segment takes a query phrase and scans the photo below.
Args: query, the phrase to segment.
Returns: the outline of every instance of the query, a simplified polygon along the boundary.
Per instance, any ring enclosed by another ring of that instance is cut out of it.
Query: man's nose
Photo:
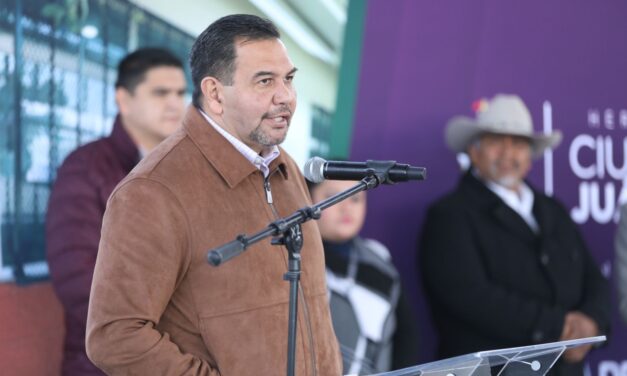
[[[166,106],[169,108],[174,108],[176,109],[184,107],[185,103],[185,99],[184,95],[180,95],[177,93],[173,93],[169,95],[168,95],[166,99]]]
[[[513,137],[509,136],[504,136],[501,141],[501,152],[504,154],[508,154],[512,152],[514,148],[514,141]]]
[[[273,99],[275,104],[282,104],[289,103],[293,101],[295,97],[295,91],[293,87],[291,82],[287,81],[283,81],[278,85]]]

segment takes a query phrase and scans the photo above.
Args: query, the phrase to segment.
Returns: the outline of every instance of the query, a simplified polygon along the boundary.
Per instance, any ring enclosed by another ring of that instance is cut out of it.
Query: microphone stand
[[[369,170],[369,174],[354,186],[314,205],[299,209],[291,215],[270,223],[267,228],[250,236],[239,234],[235,240],[209,251],[207,255],[208,262],[213,266],[217,266],[241,254],[251,245],[273,235],[271,245],[284,245],[288,251],[288,271],[284,274],[283,279],[290,282],[288,334],[287,376],[295,375],[295,359],[298,297],[298,292],[301,270],[300,265],[301,257],[300,253],[303,243],[303,235],[301,229],[301,224],[312,219],[319,219],[322,210],[332,206],[359,192],[375,188],[381,184],[392,184],[388,177],[389,170],[395,165],[395,161],[384,161],[372,166]]]

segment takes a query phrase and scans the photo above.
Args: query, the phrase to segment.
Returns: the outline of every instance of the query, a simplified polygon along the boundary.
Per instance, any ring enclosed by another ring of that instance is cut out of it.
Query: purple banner
[[[416,243],[428,204],[454,187],[460,174],[454,155],[444,145],[444,125],[454,115],[472,115],[470,104],[477,99],[500,93],[513,93],[521,96],[531,110],[536,130],[559,129],[565,134],[562,144],[549,157],[535,163],[530,178],[536,188],[552,192],[570,210],[572,218],[580,225],[585,238],[604,274],[610,278],[617,203],[627,201],[627,190],[622,188],[627,172],[626,158],[627,138],[627,2],[615,0],[598,1],[536,0],[513,2],[496,0],[462,1],[371,0],[368,5],[351,156],[354,160],[391,159],[428,168],[428,181],[380,188],[370,194],[368,216],[364,235],[378,239],[390,247],[405,284],[414,296],[422,329],[422,361],[428,361],[434,358],[434,334],[424,302],[415,265]],[[627,328],[618,318],[613,285],[612,337],[607,347],[593,351],[588,359],[590,373],[603,376],[627,375]]]

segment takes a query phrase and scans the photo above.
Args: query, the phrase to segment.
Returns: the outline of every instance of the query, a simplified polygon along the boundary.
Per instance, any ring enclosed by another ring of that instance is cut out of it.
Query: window
[[[79,8],[83,2],[73,2],[74,9],[68,9],[65,1],[36,0],[0,2],[0,281],[16,280],[19,284],[48,277],[48,271],[45,259],[44,222],[48,199],[57,168],[68,154],[78,146],[109,133],[116,112],[113,91],[117,63],[128,52],[142,46],[159,46],[169,49],[185,62],[194,40],[191,36],[124,0],[87,1],[87,9]],[[186,68],[187,79],[191,82],[189,69]]]

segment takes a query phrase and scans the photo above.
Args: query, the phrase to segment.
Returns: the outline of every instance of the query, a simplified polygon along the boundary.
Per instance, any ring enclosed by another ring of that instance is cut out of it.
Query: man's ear
[[[123,115],[128,113],[129,109],[129,103],[132,96],[133,95],[124,88],[120,87],[115,90],[115,101],[118,107],[119,112]]]
[[[476,166],[476,163],[479,157],[479,149],[478,151],[479,146],[478,141],[474,141],[467,147],[466,152],[467,154],[470,159],[471,163]]]
[[[202,79],[200,86],[203,96],[203,101],[206,106],[208,111],[218,115],[221,115],[223,111],[223,99],[224,101],[223,93],[224,87],[220,81],[214,77],[208,76]]]

